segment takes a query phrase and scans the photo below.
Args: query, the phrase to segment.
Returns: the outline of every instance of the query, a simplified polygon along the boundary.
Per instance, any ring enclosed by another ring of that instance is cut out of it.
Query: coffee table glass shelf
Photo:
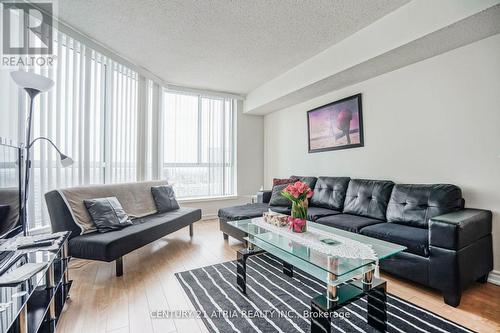
[[[287,227],[266,226],[262,218],[252,219],[228,222],[233,226],[246,233],[247,247],[238,251],[237,256],[237,284],[240,291],[246,295],[246,260],[249,256],[267,252],[283,261],[283,273],[292,277],[294,267],[307,273],[324,282],[327,292],[312,299],[311,304],[311,332],[330,332],[330,318],[334,311],[366,295],[368,299],[368,321],[370,325],[382,331],[386,330],[386,282],[374,276],[379,262],[407,249],[403,246],[312,222],[307,222],[308,235],[304,235],[305,242],[296,234],[287,231]],[[344,251],[329,251],[328,247],[342,246],[346,243],[355,248],[357,243],[361,249],[370,249],[371,255],[356,256]]]

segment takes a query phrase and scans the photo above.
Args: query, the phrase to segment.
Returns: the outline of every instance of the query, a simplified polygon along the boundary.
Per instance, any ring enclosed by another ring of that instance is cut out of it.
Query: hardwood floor
[[[224,241],[218,227],[217,219],[197,222],[194,227],[194,238],[189,238],[188,227],[144,247],[124,257],[124,275],[118,279],[114,274],[114,263],[95,262],[80,260],[72,260],[69,278],[74,280],[70,299],[58,325],[58,332],[112,333],[135,332],[145,333],[150,332],[164,333],[175,332],[208,332],[201,320],[191,319],[151,319],[150,312],[158,310],[190,310],[194,309],[175,277],[173,273],[235,259],[235,252],[242,244],[234,240]],[[414,284],[384,275],[388,282],[388,291],[449,319],[480,332],[500,332],[500,286],[489,284],[477,284],[467,290],[458,309],[445,305],[440,295],[433,291]]]

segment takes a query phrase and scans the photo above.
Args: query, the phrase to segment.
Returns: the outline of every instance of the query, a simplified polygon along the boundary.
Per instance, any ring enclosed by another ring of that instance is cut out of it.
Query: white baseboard
[[[488,282],[496,285],[500,285],[500,271],[499,271],[494,270],[489,273]]]
[[[207,220],[214,219],[218,218],[218,215],[216,214],[203,214],[202,216],[202,220]]]

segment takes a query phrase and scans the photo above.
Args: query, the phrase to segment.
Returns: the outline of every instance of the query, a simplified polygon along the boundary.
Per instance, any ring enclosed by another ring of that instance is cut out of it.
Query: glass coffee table
[[[386,282],[374,276],[379,262],[406,249],[405,247],[373,238],[311,222],[308,222],[306,234],[295,234],[287,230],[287,227],[278,227],[266,224],[261,217],[260,218],[228,222],[231,225],[246,233],[247,247],[237,251],[237,286],[240,292],[246,295],[246,262],[248,257],[266,252],[280,259],[283,263],[283,273],[291,277],[295,267],[324,282],[327,290],[325,294],[314,297],[311,301],[311,332],[330,332],[331,325],[330,320],[334,311],[362,297],[367,296],[367,303],[368,323],[373,327],[381,331],[386,331],[387,322],[386,301]]]

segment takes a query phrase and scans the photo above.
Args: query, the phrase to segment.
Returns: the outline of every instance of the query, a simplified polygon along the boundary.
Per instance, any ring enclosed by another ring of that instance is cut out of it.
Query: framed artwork
[[[308,130],[308,145],[309,153],[352,148],[364,146],[363,132],[361,93],[322,106],[314,109],[307,112]]]

